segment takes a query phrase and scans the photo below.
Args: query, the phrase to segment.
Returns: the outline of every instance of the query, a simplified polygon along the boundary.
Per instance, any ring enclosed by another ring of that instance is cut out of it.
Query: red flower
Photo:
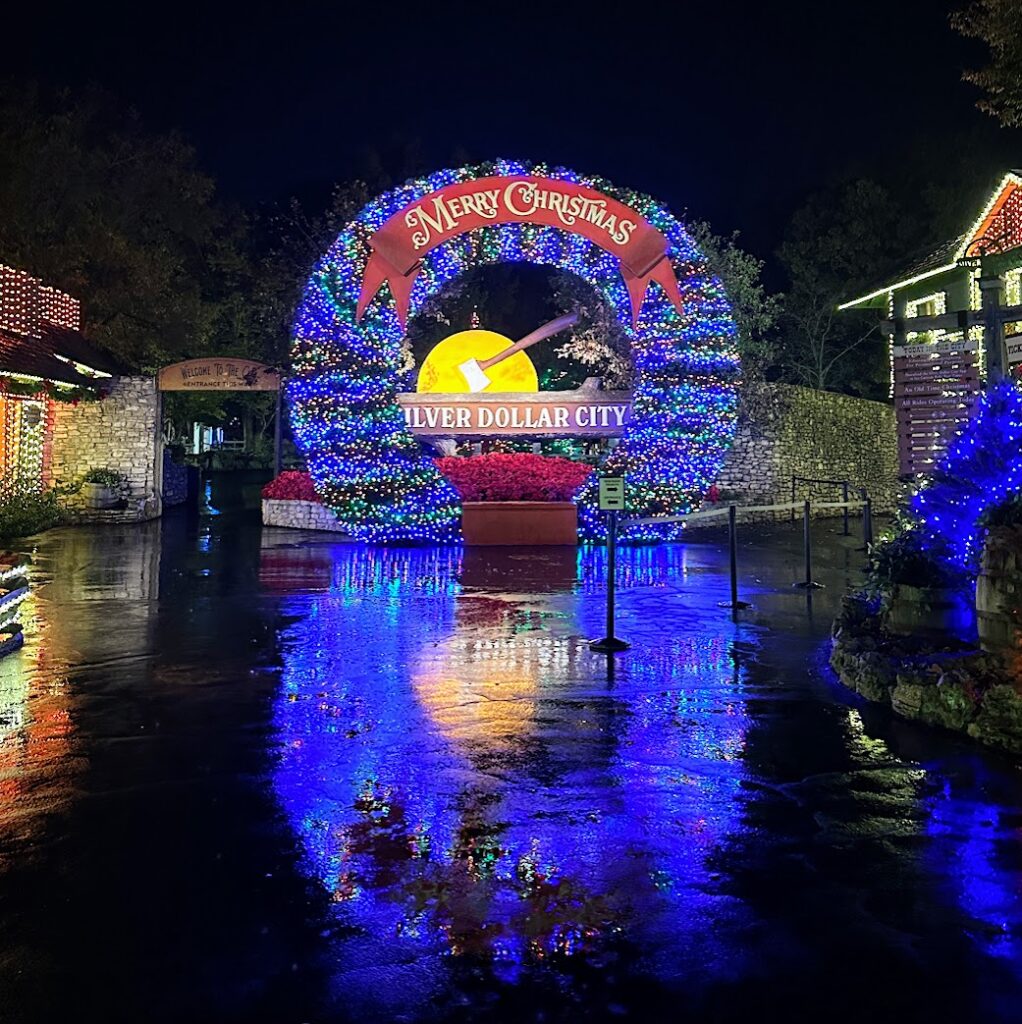
[[[310,475],[306,472],[292,471],[286,471],[262,488],[262,498],[282,500],[299,500],[310,501],[319,503],[320,500],[316,494]]]
[[[561,458],[522,453],[510,454],[495,453],[464,458],[450,457],[437,459],[436,463],[441,473],[452,483],[463,501],[570,501],[592,471],[588,465]]]

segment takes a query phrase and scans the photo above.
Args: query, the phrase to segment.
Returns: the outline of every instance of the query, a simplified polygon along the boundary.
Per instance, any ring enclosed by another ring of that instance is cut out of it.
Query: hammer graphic
[[[471,394],[483,391],[491,382],[485,371],[513,355],[575,324],[578,319],[578,312],[573,312],[557,318],[543,325],[509,347],[495,355],[482,361],[470,359],[458,366],[469,387]]]

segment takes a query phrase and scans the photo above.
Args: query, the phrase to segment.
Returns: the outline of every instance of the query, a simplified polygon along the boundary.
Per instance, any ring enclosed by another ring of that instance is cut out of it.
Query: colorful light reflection
[[[636,942],[674,957],[714,957],[719,916],[741,916],[737,902],[715,891],[708,860],[740,824],[744,737],[748,724],[742,678],[726,623],[717,633],[684,636],[623,668],[611,687],[582,637],[575,594],[515,595],[464,591],[451,549],[394,550],[341,547],[328,591],[285,598],[282,611],[290,623],[279,638],[285,668],[274,714],[280,752],[273,785],[303,846],[307,871],[330,893],[338,925],[337,955],[346,990],[367,1009],[413,1002],[441,989],[444,973],[472,961],[511,980],[532,967],[601,956],[613,942]],[[367,964],[389,971],[386,991],[358,980]],[[623,556],[645,563],[649,556],[640,549]]]

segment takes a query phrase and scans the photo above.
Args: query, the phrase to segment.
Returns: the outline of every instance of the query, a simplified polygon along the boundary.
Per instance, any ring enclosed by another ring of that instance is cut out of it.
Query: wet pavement
[[[744,595],[754,606],[736,622],[716,604],[727,597],[726,551],[719,540],[621,551],[618,630],[634,647],[610,662],[584,643],[602,632],[605,552],[357,548],[314,535],[262,529],[229,481],[219,480],[201,517],[176,513],[145,527],[56,529],[38,539],[25,649],[0,662],[0,1021],[570,1021],[606,1019],[724,1021],[1016,1021],[1022,1016],[1022,773],[1013,762],[858,702],[835,682],[826,666],[828,627],[841,590],[857,580],[863,556],[828,523],[816,527],[815,568],[826,588],[808,597],[789,585],[801,575],[801,532],[788,526],[745,528],[740,551]]]

